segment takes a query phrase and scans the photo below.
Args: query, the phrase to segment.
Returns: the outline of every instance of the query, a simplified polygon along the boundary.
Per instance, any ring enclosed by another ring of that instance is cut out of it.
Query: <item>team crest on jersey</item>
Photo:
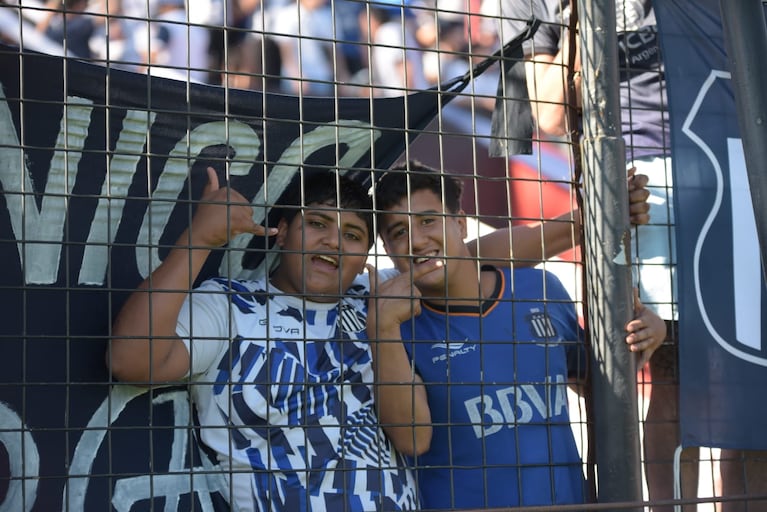
[[[549,316],[546,312],[536,308],[534,308],[529,315],[526,316],[526,319],[529,324],[531,331],[536,338],[553,338],[557,336],[556,330]]]
[[[342,302],[340,306],[339,317],[338,321],[342,331],[348,334],[355,333],[359,333],[366,329],[366,319],[363,313],[351,304],[344,302]]]

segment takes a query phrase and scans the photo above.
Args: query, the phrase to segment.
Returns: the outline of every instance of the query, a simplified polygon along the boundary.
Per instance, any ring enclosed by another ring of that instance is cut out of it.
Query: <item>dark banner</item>
[[[193,414],[184,388],[146,389],[112,383],[104,361],[112,320],[129,293],[158,265],[190,220],[193,204],[207,181],[206,167],[216,167],[221,182],[238,190],[255,205],[255,221],[264,222],[270,209],[303,166],[337,168],[368,185],[376,178],[373,169],[386,169],[447,101],[468,83],[468,74],[440,87],[397,98],[301,98],[180,83],[39,54],[20,54],[16,48],[0,47],[0,302],[2,306],[0,374],[0,511],[209,510],[221,508],[224,477],[195,442]],[[200,279],[215,275],[246,277],[264,264],[264,248],[249,235],[236,238],[227,250],[218,251],[209,259]]]
[[[767,384],[767,344],[765,338],[767,313],[757,234],[724,39],[718,0],[654,0],[654,4],[661,32],[672,126],[672,144],[679,294],[681,424],[683,445],[749,449],[767,449],[767,411],[760,407]]]

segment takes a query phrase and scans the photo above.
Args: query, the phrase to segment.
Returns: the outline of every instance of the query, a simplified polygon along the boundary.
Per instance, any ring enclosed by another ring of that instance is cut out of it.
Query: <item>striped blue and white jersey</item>
[[[190,349],[193,397],[199,416],[201,440],[216,453],[230,483],[234,510],[277,511],[334,511],[405,510],[417,508],[414,479],[378,425],[372,394],[373,372],[370,348],[365,336],[367,276],[361,276],[340,303],[316,303],[283,294],[265,281],[208,280],[192,293],[178,317],[177,332]]]

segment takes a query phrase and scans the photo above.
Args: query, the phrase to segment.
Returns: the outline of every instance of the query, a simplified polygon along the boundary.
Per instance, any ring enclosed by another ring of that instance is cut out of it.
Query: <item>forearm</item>
[[[567,81],[569,60],[568,44],[565,44],[563,49],[556,55],[541,55],[532,57],[526,64],[526,72],[528,79],[528,95],[533,100],[532,113],[538,127],[547,134],[559,136],[568,134],[570,128],[568,124],[568,114],[569,94]],[[581,86],[580,74],[575,74],[574,79],[575,91],[577,95]],[[577,106],[581,101],[576,97],[574,102]],[[579,67],[576,62],[576,72]]]
[[[531,111],[537,127],[547,134],[554,136],[561,136],[566,134],[566,111],[564,106],[566,101],[566,81],[565,70],[558,65],[548,65],[546,71],[536,74],[533,82],[529,84],[529,88],[535,88],[537,100],[532,103]],[[534,63],[527,63],[528,66],[534,66]]]
[[[571,211],[552,219],[496,230],[473,241],[468,244],[470,252],[474,257],[479,257],[482,263],[498,266],[508,266],[512,260],[517,267],[533,266],[544,260],[555,256],[574,247],[580,241],[580,215],[578,210],[576,206]]]
[[[402,343],[392,336],[385,338],[386,334],[380,333],[381,339],[375,342],[374,355],[374,366],[376,374],[376,400],[379,416],[379,421],[399,452],[411,456],[423,453],[429,449],[432,433],[431,418],[425,388],[420,378],[414,374],[407,354]]]

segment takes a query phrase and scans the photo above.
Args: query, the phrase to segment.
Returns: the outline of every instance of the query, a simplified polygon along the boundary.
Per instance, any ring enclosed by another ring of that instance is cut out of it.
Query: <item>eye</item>
[[[325,223],[319,220],[313,219],[307,219],[306,224],[309,226],[317,229],[321,229],[325,227]]]
[[[361,241],[361,238],[357,233],[353,232],[348,232],[344,233],[344,238],[347,240],[354,241],[356,242]]]
[[[437,223],[437,219],[433,217],[423,217],[421,221],[421,224],[424,225],[430,225],[435,223],[436,221]]]
[[[407,229],[403,227],[399,228],[390,232],[390,238],[394,240],[403,238],[403,237],[407,236]]]

